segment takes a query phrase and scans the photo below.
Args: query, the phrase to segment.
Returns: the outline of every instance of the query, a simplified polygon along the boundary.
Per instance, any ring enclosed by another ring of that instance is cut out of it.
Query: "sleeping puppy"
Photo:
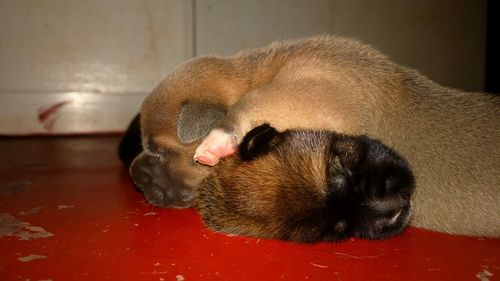
[[[350,236],[373,239],[385,238],[401,233],[409,223],[411,211],[411,199],[414,188],[414,179],[406,162],[392,150],[377,141],[364,136],[348,136],[326,131],[290,130],[280,133],[266,124],[254,129],[245,136],[236,155],[224,159],[201,184],[195,206],[209,228],[228,233],[301,242],[334,241],[343,239]]]
[[[364,135],[378,140],[395,150],[407,160],[414,174],[416,185],[412,224],[418,227],[450,233],[500,237],[500,130],[500,100],[498,96],[481,93],[467,93],[439,85],[413,70],[397,65],[371,47],[349,39],[329,36],[321,36],[301,40],[278,42],[263,48],[244,51],[231,57],[202,57],[191,60],[174,69],[165,79],[144,101],[140,114],[143,152],[133,160],[130,171],[135,184],[143,190],[148,201],[159,207],[188,207],[192,205],[201,182],[210,174],[211,168],[222,158],[235,153],[244,136],[257,126],[267,123],[281,132],[291,129],[325,130],[350,135]]]

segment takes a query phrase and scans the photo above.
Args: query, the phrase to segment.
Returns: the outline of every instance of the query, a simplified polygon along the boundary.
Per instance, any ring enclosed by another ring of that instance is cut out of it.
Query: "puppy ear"
[[[177,120],[177,135],[181,143],[186,144],[194,142],[203,138],[224,119],[227,113],[227,107],[221,104],[201,102],[196,103],[188,103],[183,106]]]
[[[129,168],[132,162],[142,151],[141,137],[140,124],[140,116],[141,115],[137,114],[130,124],[122,138],[119,145],[118,152],[119,157],[124,165]]]
[[[239,151],[240,157],[244,160],[251,160],[257,157],[265,154],[272,148],[273,144],[272,140],[279,134],[277,131],[268,124],[264,124],[255,128],[246,134],[241,143],[239,147]]]

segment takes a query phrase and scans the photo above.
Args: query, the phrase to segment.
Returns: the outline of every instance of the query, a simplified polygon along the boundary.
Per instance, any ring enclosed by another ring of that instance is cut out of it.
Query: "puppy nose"
[[[382,230],[385,227],[387,227],[395,224],[402,213],[402,210],[397,211],[392,217],[390,215],[385,217],[376,219],[374,223],[374,227],[378,232],[378,230]]]
[[[165,166],[159,157],[150,156],[143,153],[134,160],[130,168],[131,177],[134,183],[139,190],[143,191],[146,198],[151,204],[160,207],[168,207],[185,208],[190,206],[196,195],[196,193],[194,189],[178,180],[176,177],[180,177],[180,175],[174,175],[174,176],[167,174]]]
[[[145,154],[141,154],[133,161],[130,167],[130,174],[133,181],[135,185],[138,189],[143,191],[147,186],[151,185],[154,179],[151,170],[151,161],[149,156],[148,158]]]
[[[153,196],[157,202],[161,202],[163,201],[165,197],[165,193],[159,188],[155,186],[153,186],[151,190],[151,192]]]
[[[394,224],[397,220],[401,214],[402,212],[402,210],[401,210],[395,214],[389,221],[389,224]]]

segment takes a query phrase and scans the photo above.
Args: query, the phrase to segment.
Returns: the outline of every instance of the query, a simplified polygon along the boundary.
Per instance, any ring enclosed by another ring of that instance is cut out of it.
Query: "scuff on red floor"
[[[213,232],[204,228],[198,215],[193,210],[157,209],[146,203],[141,193],[136,192],[129,180],[126,169],[122,167],[116,156],[116,149],[119,137],[30,138],[5,138],[0,141],[0,280],[243,280],[497,280],[500,276],[500,239],[457,237],[415,229],[411,229],[396,238],[382,241],[348,240],[344,242],[307,245],[242,237],[231,237]]]

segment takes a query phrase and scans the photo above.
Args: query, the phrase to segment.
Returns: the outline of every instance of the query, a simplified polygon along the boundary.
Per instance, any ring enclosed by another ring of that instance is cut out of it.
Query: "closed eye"
[[[147,137],[143,142],[143,149],[148,156],[155,157],[162,159],[168,154],[171,153],[175,153],[169,149],[164,148],[161,146],[155,143],[151,138]]]
[[[161,151],[155,143],[149,138],[148,137],[145,141],[143,138],[143,144],[142,144],[144,152],[149,156],[156,157],[161,157]]]

